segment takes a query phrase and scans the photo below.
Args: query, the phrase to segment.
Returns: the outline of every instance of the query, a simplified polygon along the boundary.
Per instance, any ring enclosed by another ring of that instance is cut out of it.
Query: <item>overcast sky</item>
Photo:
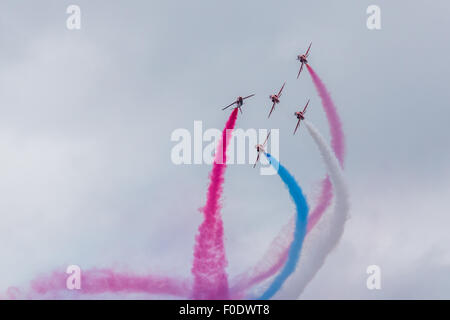
[[[449,73],[450,44],[445,37],[450,27],[450,3],[446,1],[297,1],[163,1],[25,1],[3,0],[0,4],[0,221],[0,292],[12,285],[25,286],[36,276],[74,263],[84,268],[110,266],[177,276],[189,276],[196,229],[203,218],[197,209],[204,205],[210,165],[174,165],[171,161],[171,133],[180,127],[192,131],[194,119],[203,121],[203,128],[222,128],[229,114],[219,109],[240,95],[255,93],[236,122],[239,128],[280,128],[280,161],[293,173],[311,200],[325,171],[317,150],[305,129],[292,137],[295,120],[293,112],[311,98],[308,118],[329,138],[326,118],[306,70],[297,81],[298,62],[294,58],[313,42],[309,61],[331,92],[343,122],[347,147],[345,173],[351,192],[351,215],[341,242],[300,298],[450,298],[450,222]],[[223,212],[230,276],[234,275],[256,262],[295,209],[278,176],[262,176],[249,165],[230,165],[226,175]],[[379,264],[382,274],[382,290],[370,291],[366,288],[367,265]],[[366,7],[372,3],[381,6],[381,30],[366,29]],[[66,7],[72,3],[81,7],[81,30],[66,29]],[[284,81],[288,81],[282,101],[268,121],[269,94],[276,92]]]

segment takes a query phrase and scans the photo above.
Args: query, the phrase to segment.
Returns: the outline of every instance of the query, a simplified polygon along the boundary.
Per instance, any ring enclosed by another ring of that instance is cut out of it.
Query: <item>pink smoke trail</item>
[[[108,269],[91,269],[81,272],[81,289],[70,291],[67,289],[66,282],[69,276],[68,274],[56,271],[48,275],[38,277],[32,281],[29,289],[25,292],[15,287],[9,288],[6,294],[6,298],[11,299],[37,299],[45,297],[48,298],[58,298],[70,292],[76,295],[112,293],[134,293],[157,294],[171,295],[181,297],[185,297],[189,295],[191,290],[191,285],[189,281],[151,275],[134,275],[130,273],[121,273]]]
[[[235,295],[242,295],[242,290],[246,290],[272,276],[283,266],[286,261],[288,255],[290,244],[293,238],[293,218],[291,218],[288,224],[284,226],[262,258],[253,268],[236,277],[236,284],[232,290]],[[319,95],[329,124],[331,137],[331,146],[341,166],[344,167],[345,147],[345,140],[340,119],[335,105],[326,87],[322,81],[312,68],[308,64],[306,65],[316,89]],[[328,175],[321,183],[321,191],[316,205],[310,214],[308,220],[307,233],[309,233],[321,218],[323,214],[330,205],[333,197],[332,185]]]
[[[335,106],[327,89],[322,81],[312,68],[307,64],[307,68],[310,74],[317,91],[318,91],[329,124],[331,136],[331,146],[342,168],[344,167],[345,145],[345,140],[340,119]],[[331,202],[332,196],[332,186],[328,175],[322,182],[322,191],[316,209],[311,213],[308,225],[308,232],[312,229],[319,220],[322,215]]]
[[[226,168],[226,151],[236,122],[238,109],[236,107],[231,114],[222,133],[222,137],[218,144],[212,170],[210,176],[210,184],[208,189],[206,205],[202,209],[204,216],[204,222],[199,226],[194,253],[194,260],[192,270],[194,280],[192,297],[195,299],[228,299],[229,295],[228,278],[225,270],[227,263],[224,246],[223,237],[223,224],[220,213],[221,206],[220,201],[221,195],[223,190],[224,176]]]
[[[237,109],[234,109],[227,122],[217,149],[212,171],[210,175],[211,182],[208,190],[206,206],[202,209],[205,217],[204,222],[200,225],[194,255],[194,262],[192,270],[194,277],[194,286],[188,281],[150,275],[138,276],[127,273],[119,273],[109,269],[93,269],[82,272],[82,289],[71,291],[76,295],[111,293],[138,293],[171,295],[185,298],[192,296],[197,299],[225,299],[229,297],[228,281],[225,269],[227,264],[223,240],[223,225],[220,215],[220,199],[226,166],[226,152],[237,118]],[[0,299],[4,298],[11,299],[60,298],[65,296],[68,292],[66,285],[68,274],[61,272],[54,272],[48,275],[39,277],[31,282],[30,288],[25,291],[15,287],[8,288],[5,296],[0,295]]]

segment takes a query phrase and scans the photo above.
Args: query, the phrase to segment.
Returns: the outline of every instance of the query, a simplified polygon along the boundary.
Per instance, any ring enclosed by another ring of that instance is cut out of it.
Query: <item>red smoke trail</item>
[[[286,262],[289,250],[290,244],[293,238],[293,229],[294,221],[292,218],[288,225],[284,227],[271,244],[268,250],[256,266],[247,271],[236,278],[236,286],[233,287],[233,293],[238,295],[242,294],[241,290],[245,290],[275,274]],[[317,91],[321,99],[324,110],[329,124],[331,137],[331,146],[341,166],[343,168],[345,152],[345,140],[340,119],[336,108],[326,87],[322,81],[312,68],[307,63],[307,67]],[[321,182],[321,191],[316,205],[309,215],[308,221],[307,232],[311,231],[331,203],[333,196],[332,184],[328,176]]]
[[[322,101],[322,104],[328,120],[331,134],[331,146],[342,168],[344,166],[345,144],[345,140],[340,119],[335,106],[327,89],[322,81],[312,68],[307,64],[307,68]],[[322,191],[316,208],[311,213],[308,224],[308,232],[312,229],[319,220],[322,215],[331,202],[333,194],[332,193],[332,186],[328,175],[322,182]]]
[[[204,216],[204,222],[199,226],[194,253],[194,259],[192,271],[194,277],[193,292],[192,297],[195,299],[229,299],[228,279],[225,269],[227,262],[225,255],[223,236],[223,224],[220,213],[221,206],[220,200],[223,189],[224,176],[226,168],[226,151],[236,122],[238,109],[236,107],[231,114],[222,133],[222,137],[218,144],[212,171],[210,175],[210,183],[207,194],[207,200],[206,205],[202,209]]]
[[[68,290],[66,283],[69,275],[63,272],[54,272],[48,275],[38,277],[31,282],[31,288],[25,292],[15,287],[9,288],[6,294],[6,298],[11,299],[24,299],[61,298],[68,294],[80,295],[91,294],[114,293],[135,293],[171,295],[184,298],[190,294],[190,282],[166,277],[147,275],[133,275],[130,273],[122,273],[107,269],[92,269],[81,272],[81,289]]]
[[[75,290],[69,291],[66,286],[66,282],[69,275],[62,272],[54,272],[49,275],[39,277],[31,282],[31,288],[25,291],[15,287],[9,288],[5,296],[0,294],[0,299],[5,298],[9,299],[58,298],[67,296],[68,292],[75,295],[111,293],[139,293],[172,295],[180,297],[193,297],[197,299],[225,299],[229,298],[228,280],[225,268],[227,264],[223,240],[223,225],[220,214],[221,206],[219,202],[222,192],[222,188],[226,166],[226,152],[237,118],[238,109],[234,109],[227,122],[218,145],[212,171],[210,175],[210,185],[208,189],[206,206],[201,210],[204,214],[204,222],[200,225],[195,247],[193,268],[194,282],[193,289],[190,281],[148,275],[144,276],[138,276],[125,273],[119,273],[109,269],[94,269],[81,272],[81,290]]]

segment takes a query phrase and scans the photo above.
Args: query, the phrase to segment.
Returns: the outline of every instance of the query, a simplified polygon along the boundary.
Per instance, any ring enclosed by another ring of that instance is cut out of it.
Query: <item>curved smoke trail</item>
[[[237,117],[237,108],[232,113],[222,134],[222,139],[219,144],[210,178],[211,182],[208,191],[208,200],[202,211],[206,217],[197,234],[192,271],[194,275],[193,298],[223,299],[229,297],[227,276],[225,269],[227,264],[223,242],[223,225],[220,215],[220,199],[226,164],[226,151]],[[313,210],[310,220],[302,233],[292,230],[292,222],[282,229],[282,234],[276,238],[269,251],[271,257],[262,269],[253,269],[253,275],[238,288],[246,288],[271,276],[284,265],[283,269],[261,298],[271,298],[281,287],[288,276],[295,271],[305,233],[310,231],[330,204],[332,197],[331,180],[327,177],[322,184],[322,193],[317,207]],[[88,284],[85,293],[91,294],[109,292],[139,292],[155,294],[168,294],[180,296],[185,296],[190,290],[190,286],[187,281],[181,282],[163,277],[159,278],[150,276],[142,277],[117,273],[106,269],[100,271],[96,270],[96,275],[88,276]],[[341,125],[334,105],[324,85],[312,68],[307,65],[309,71],[321,98],[330,126],[332,138],[332,147],[341,165],[343,165],[345,148]],[[54,282],[58,276],[54,274],[44,282],[40,280],[32,283],[32,291],[38,295],[65,289],[64,282]],[[326,259],[326,255],[316,255],[302,278],[300,293],[318,270]],[[334,238],[338,240],[343,231],[343,223],[341,232],[333,233],[327,239]],[[314,137],[314,130],[309,124],[308,129],[313,138],[320,142],[320,136]],[[320,241],[329,253],[334,246]],[[18,291],[12,287],[9,295],[15,295]],[[59,277],[66,279],[67,274],[59,274]],[[332,175],[333,184],[337,184]],[[336,207],[345,208],[345,204]],[[300,234],[302,241],[297,241]],[[322,156],[325,151],[321,150]]]
[[[294,218],[293,216],[288,223],[282,228],[270,245],[267,251],[254,267],[237,276],[234,280],[233,292],[238,292],[246,290],[272,276],[283,266],[287,259],[290,244],[293,238]],[[330,95],[323,82],[311,67],[307,64],[307,68],[317,91],[321,99],[322,105],[326,115],[330,129],[331,139],[331,145],[334,152],[342,167],[344,166],[345,150],[345,139],[337,109]],[[309,233],[320,219],[323,214],[330,205],[332,201],[333,194],[331,181],[328,176],[321,182],[321,190],[317,201],[317,205],[311,210],[308,220],[307,234]]]
[[[212,170],[210,176],[210,184],[208,189],[206,206],[202,209],[204,216],[204,222],[199,226],[194,253],[194,260],[192,269],[192,273],[194,277],[193,292],[192,297],[195,299],[227,299],[229,296],[228,279],[225,269],[227,264],[223,240],[223,223],[220,214],[221,205],[220,200],[223,189],[224,176],[226,168],[226,152],[236,122],[238,109],[235,108],[229,118],[222,133],[222,137],[218,144]]]
[[[331,146],[342,168],[344,167],[345,145],[345,140],[340,119],[333,101],[326,87],[322,81],[312,68],[307,64],[307,69],[310,74],[317,91],[321,99],[324,110],[330,127],[331,141]],[[319,199],[317,208],[312,212],[308,224],[308,231],[312,229],[319,220],[322,215],[331,202],[332,196],[332,187],[328,177],[322,181],[322,192]]]
[[[159,294],[165,294],[186,297],[192,296],[197,299],[228,299],[228,281],[225,269],[227,263],[223,243],[223,226],[220,214],[220,200],[226,165],[226,150],[232,134],[237,118],[237,109],[234,109],[229,118],[222,133],[222,137],[218,144],[212,171],[210,175],[210,184],[208,189],[206,206],[201,210],[204,214],[204,222],[200,225],[196,241],[192,271],[194,278],[192,290],[189,282],[176,280],[165,277],[145,276],[136,276],[118,273],[108,269],[84,271],[82,275],[82,290],[78,293],[82,294],[115,293],[119,292]],[[7,297],[11,298],[18,297],[39,297],[45,295],[54,295],[62,290],[66,290],[66,284],[67,274],[55,272],[48,276],[40,277],[32,282],[30,292],[24,293],[17,288],[10,288],[7,293]]]
[[[238,109],[234,109],[226,124],[217,148],[212,171],[210,175],[210,184],[208,190],[206,206],[201,210],[204,214],[204,222],[200,225],[196,241],[192,271],[195,280],[192,287],[190,281],[173,279],[168,277],[159,277],[150,275],[144,276],[138,276],[126,273],[119,273],[109,269],[94,269],[82,272],[82,289],[77,291],[75,295],[111,293],[138,293],[171,295],[181,297],[188,297],[192,296],[197,299],[228,299],[228,281],[225,269],[227,262],[225,256],[223,240],[223,226],[220,214],[220,200],[226,165],[226,152],[237,118]],[[24,291],[15,287],[10,287],[6,293],[6,298],[11,299],[17,298],[22,299],[26,298],[30,299],[43,297],[58,298],[67,293],[66,281],[68,277],[66,273],[54,272],[49,275],[39,277],[32,281],[30,290]]]
[[[338,161],[324,139],[313,125],[309,122],[305,121],[306,128],[316,144],[323,159],[332,182],[335,194],[334,211],[324,216],[319,223],[320,235],[308,237],[305,241],[302,260],[296,272],[277,297],[277,298],[284,299],[300,296],[306,286],[313,278],[318,271],[322,266],[330,252],[336,247],[340,240],[344,231],[345,224],[348,218],[349,206],[349,194],[343,174]]]
[[[288,189],[291,197],[295,204],[297,213],[296,218],[294,234],[294,238],[289,249],[287,260],[282,270],[275,278],[270,285],[260,297],[259,299],[270,299],[281,288],[288,277],[295,271],[298,260],[299,260],[303,242],[306,233],[306,229],[308,218],[308,205],[304,196],[302,190],[294,178],[285,167],[279,164],[278,160],[271,156],[270,154],[266,153],[266,155],[271,165],[278,170],[278,174]]]
[[[110,293],[137,293],[166,295],[170,295],[178,297],[185,297],[189,295],[191,291],[191,285],[190,281],[175,279],[167,277],[148,275],[134,275],[130,273],[118,272],[108,269],[91,269],[82,272],[81,277],[81,289],[77,290],[69,291],[66,284],[69,275],[63,272],[54,272],[48,275],[38,277],[32,281],[30,287],[27,291],[23,291],[18,288],[14,287],[9,288],[6,293],[6,298],[11,299],[26,299],[59,298],[68,294],[77,296],[82,295]]]

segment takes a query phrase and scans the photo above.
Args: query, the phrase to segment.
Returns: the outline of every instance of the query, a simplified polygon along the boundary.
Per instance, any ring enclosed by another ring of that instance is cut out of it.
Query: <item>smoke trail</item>
[[[326,87],[322,81],[312,68],[307,63],[306,65],[318,93],[321,99],[324,110],[330,127],[331,139],[331,146],[342,168],[344,166],[345,142],[342,126],[337,110]],[[328,177],[322,181],[322,192],[318,202],[317,208],[311,213],[308,224],[308,231],[312,229],[319,220],[322,215],[331,202],[332,196],[332,189],[329,177]]]
[[[238,109],[236,107],[231,114],[222,133],[222,138],[218,145],[210,178],[210,184],[208,189],[206,206],[202,209],[204,216],[204,222],[199,226],[194,253],[194,259],[192,271],[194,277],[193,294],[193,299],[225,299],[229,298],[228,278],[225,269],[227,264],[224,247],[223,238],[223,223],[220,214],[221,204],[219,203],[223,188],[224,176],[226,168],[226,151],[236,122]]]
[[[194,290],[192,290],[190,282],[173,279],[166,277],[158,277],[150,275],[144,276],[137,276],[125,273],[118,273],[108,269],[96,269],[84,271],[82,275],[82,290],[77,290],[76,294],[124,293],[140,293],[173,295],[181,297],[188,297],[193,293],[194,298],[224,299],[228,297],[228,280],[225,271],[226,263],[223,241],[223,226],[220,214],[220,199],[226,166],[226,151],[237,117],[237,109],[234,109],[227,122],[218,145],[212,171],[210,175],[211,182],[208,190],[206,206],[202,209],[205,217],[204,221],[200,227],[194,254],[194,262],[192,270],[194,277]],[[6,293],[6,298],[13,299],[36,298],[49,297],[58,298],[60,294],[68,291],[66,287],[67,274],[60,272],[55,272],[47,276],[38,277],[31,284],[31,288],[27,291],[23,291],[16,287],[10,287]]]
[[[322,81],[312,68],[307,64],[307,68],[310,74],[314,84],[317,90],[322,101],[322,104],[326,114],[328,121],[330,125],[331,137],[331,146],[342,168],[344,163],[345,147],[345,141],[341,122],[336,108],[326,87]]]
[[[51,298],[59,298],[68,294],[73,295],[77,295],[111,293],[141,293],[150,294],[171,295],[179,297],[187,297],[191,291],[191,287],[189,281],[151,275],[134,275],[130,273],[121,273],[108,269],[92,269],[81,272],[81,289],[68,291],[66,283],[69,275],[63,272],[54,272],[48,275],[38,277],[31,282],[31,287],[25,292],[15,287],[9,288],[6,294],[7,299],[40,299],[44,297]]]
[[[344,231],[345,223],[348,218],[349,204],[349,193],[341,170],[338,161],[326,143],[324,139],[313,125],[305,120],[306,128],[316,144],[324,161],[332,183],[334,187],[335,195],[334,209],[333,213],[327,214],[320,221],[318,227],[320,234],[313,234],[313,237],[308,237],[305,241],[302,260],[296,272],[277,297],[281,299],[285,299],[299,296],[303,291],[306,286],[313,278],[318,271],[322,266],[330,252],[336,247]]]
[[[293,238],[294,218],[292,217],[289,222],[285,225],[271,244],[266,252],[256,265],[235,278],[232,292],[238,292],[247,289],[275,274],[286,262],[290,244]],[[344,166],[345,148],[345,140],[340,119],[333,101],[329,93],[324,84],[312,68],[308,64],[307,67],[320,98],[329,124],[331,136],[331,146],[342,167]],[[317,201],[317,205],[312,209],[308,219],[307,234],[311,231],[331,203],[333,195],[331,182],[328,176],[321,182],[321,190]]]
[[[297,212],[294,234],[294,239],[289,249],[287,260],[282,270],[275,278],[271,284],[260,297],[260,299],[270,299],[283,285],[286,279],[294,272],[299,259],[304,237],[306,233],[307,220],[308,216],[308,205],[301,189],[294,178],[285,167],[280,164],[274,157],[267,153],[266,155],[269,161],[274,168],[278,168],[278,174],[288,189],[291,197],[295,204]]]

